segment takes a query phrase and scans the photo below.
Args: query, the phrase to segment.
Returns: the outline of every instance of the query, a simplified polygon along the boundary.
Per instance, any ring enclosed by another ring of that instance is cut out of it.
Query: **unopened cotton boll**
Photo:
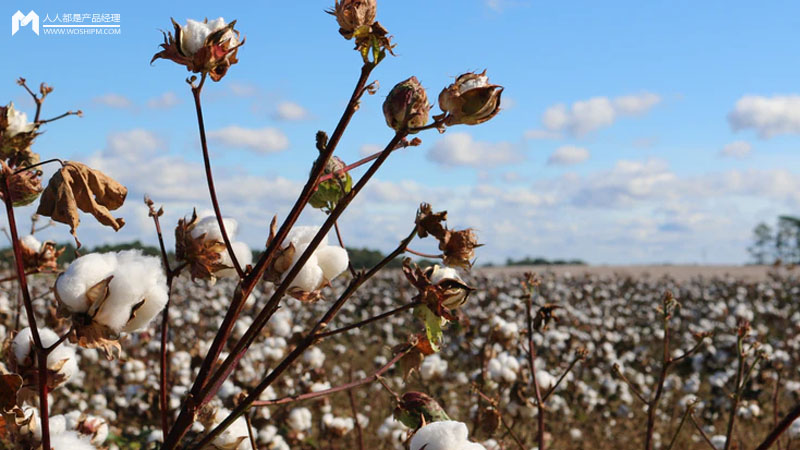
[[[473,443],[468,440],[468,431],[467,427],[464,423],[455,421],[442,421],[428,424],[418,430],[412,438],[409,449],[412,450],[487,450],[484,446],[478,443]]]
[[[53,450],[95,450],[96,448],[90,441],[88,437],[83,437],[74,431],[65,431],[61,433],[51,435],[50,445]]]

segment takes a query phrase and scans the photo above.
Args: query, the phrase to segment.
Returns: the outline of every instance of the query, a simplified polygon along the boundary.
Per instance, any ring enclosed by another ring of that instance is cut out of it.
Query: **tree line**
[[[757,224],[753,230],[753,243],[747,248],[754,264],[770,264],[778,262],[786,264],[800,264],[800,217],[788,216],[779,216],[776,224],[772,226],[764,222]]]

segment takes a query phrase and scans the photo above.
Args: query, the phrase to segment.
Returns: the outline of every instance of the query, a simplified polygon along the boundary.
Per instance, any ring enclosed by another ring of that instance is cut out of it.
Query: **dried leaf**
[[[118,209],[123,203],[127,194],[127,188],[101,172],[78,162],[68,161],[61,169],[53,175],[42,195],[37,213],[51,218],[56,221],[70,225],[71,233],[76,237],[76,229],[80,222],[78,210],[92,214],[101,224],[112,227],[116,231],[126,224],[122,218],[114,218],[109,211]]]
[[[4,411],[8,411],[17,405],[17,394],[21,387],[23,382],[22,377],[16,374],[4,374],[0,379],[0,408]]]

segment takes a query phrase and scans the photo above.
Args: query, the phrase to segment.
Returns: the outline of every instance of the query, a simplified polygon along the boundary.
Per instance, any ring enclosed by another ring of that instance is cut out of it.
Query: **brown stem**
[[[730,447],[732,434],[734,428],[736,415],[740,398],[742,379],[744,375],[745,367],[745,354],[743,348],[743,339],[740,334],[737,338],[737,345],[738,367],[735,382],[735,387],[734,394],[731,400],[731,409],[726,431],[726,441],[723,450],[728,450]]]
[[[146,195],[145,202],[149,208],[149,214],[153,219],[156,231],[167,281],[168,291],[168,299],[163,311],[162,316],[160,347],[160,384],[159,401],[161,416],[161,423],[163,438],[166,438],[169,428],[168,393],[169,389],[168,382],[168,347],[167,343],[169,324],[169,310],[171,302],[171,292],[173,279],[176,274],[170,267],[168,255],[164,242],[159,218],[159,214],[155,209],[151,200]]]
[[[545,443],[544,439],[545,429],[545,424],[544,415],[545,407],[539,384],[537,380],[535,365],[536,352],[533,334],[533,320],[532,307],[534,292],[533,289],[528,296],[526,302],[526,313],[528,337],[528,361],[529,369],[531,373],[535,396],[537,404],[538,442],[538,449],[545,450]]]
[[[445,256],[442,254],[429,254],[421,252],[419,252],[409,248],[405,248],[406,252],[422,257],[426,258],[439,259],[443,258]]]
[[[419,301],[415,301],[381,314],[350,325],[318,334],[319,339],[326,338],[338,334],[340,334],[355,328],[359,328],[368,324],[391,316],[415,307],[422,303]]]
[[[35,119],[34,122],[38,125],[44,124],[58,120],[59,120],[68,116],[73,115],[81,116],[82,115],[82,111],[78,110],[79,111],[68,111],[57,116],[47,119],[41,120]]]
[[[18,279],[18,275],[16,273],[13,275],[11,275],[2,279],[0,279],[0,283],[16,280]],[[27,276],[40,273],[39,269],[35,269],[33,270],[25,273],[25,276]]]
[[[568,367],[562,374],[557,381],[542,397],[542,401],[546,402],[549,397],[556,389],[573,368],[578,361],[583,358],[580,356],[576,356],[570,363]]]
[[[711,441],[709,437],[699,424],[697,422],[692,412],[690,412],[689,417],[691,421],[696,429],[700,434],[703,439],[709,446],[713,450],[717,450],[717,448]]]
[[[272,240],[251,271],[240,283],[235,292],[231,304],[208,352],[205,357],[188,397],[182,406],[180,413],[164,444],[164,450],[171,450],[185,434],[193,422],[194,413],[200,405],[201,391],[205,388],[209,377],[212,373],[212,365],[217,362],[219,356],[233,329],[235,323],[244,306],[245,302],[272,261],[277,251],[313,194],[318,179],[323,172],[327,161],[331,156],[356,110],[368,78],[375,65],[366,63],[361,70],[361,74],[348,104],[332,136],[317,158],[307,182],[289,214]]]
[[[358,416],[358,412],[356,406],[354,391],[351,389],[347,391],[347,392],[353,418],[354,422],[354,426],[356,431],[356,439],[358,446],[358,450],[364,450],[363,431]],[[351,374],[351,380],[352,378],[352,372]]]
[[[612,369],[617,376],[624,382],[625,382],[638,399],[646,405],[649,405],[650,401],[644,397],[644,396],[638,388],[623,374],[621,370],[616,363],[612,368]]]
[[[772,398],[773,420],[773,429],[777,428],[779,421],[779,402],[778,402],[781,383],[781,377],[782,373],[779,368],[776,372],[776,376],[775,387]],[[776,442],[778,450],[782,450],[782,446],[779,438]]]
[[[253,401],[251,406],[256,407],[263,406],[278,405],[319,398],[328,396],[335,393],[345,391],[374,382],[382,375],[394,366],[412,347],[409,346],[399,352],[388,362],[372,374],[362,379],[324,390],[306,393],[298,395],[284,397],[279,399]]]
[[[231,242],[224,224],[223,218],[217,197],[215,189],[206,136],[200,97],[202,88],[207,74],[204,72],[201,77],[201,83],[192,87],[192,92],[195,104],[199,131],[204,162],[206,177],[211,201],[223,240],[230,256],[233,266],[240,278],[244,277],[244,272],[234,253]]]
[[[249,441],[251,445],[251,449],[253,450],[257,450],[258,449],[253,431],[252,426],[250,415],[246,414],[244,415],[248,431]]]
[[[485,394],[478,388],[476,384],[473,384],[473,389],[481,398],[489,403],[498,413],[501,423],[518,446],[520,449],[524,450],[526,448],[521,440],[515,434],[512,429],[507,423],[500,412],[501,410],[498,405],[498,401],[490,397]]]
[[[765,450],[771,447],[780,437],[792,423],[800,417],[800,404],[797,404],[773,429],[756,449],[757,450]]]
[[[33,339],[37,356],[38,379],[39,385],[40,414],[42,434],[42,447],[46,449],[50,448],[47,373],[47,352],[41,340],[36,322],[33,306],[28,287],[23,264],[21,244],[18,235],[9,184],[9,177],[5,176],[2,183],[3,198],[6,208],[7,217],[10,231],[16,269],[22,297]]]
[[[682,428],[688,416],[691,412],[693,406],[689,406],[685,411],[677,428],[666,450],[671,450],[676,442]]]
[[[665,316],[663,324],[664,330],[663,348],[662,365],[655,393],[648,403],[647,413],[648,417],[645,446],[646,450],[651,450],[653,447],[653,436],[655,429],[655,425],[657,409],[664,390],[664,384],[671,364],[670,353],[670,329],[669,324],[670,316],[665,302],[664,311]]]
[[[222,432],[254,402],[266,388],[286,370],[291,366],[296,359],[318,340],[318,334],[336,315],[356,290],[365,282],[371,278],[396,257],[403,252],[403,250],[416,235],[417,231],[416,226],[413,231],[404,239],[396,249],[366,273],[352,280],[347,288],[292,352],[288,355],[263,379],[235,409],[194,448],[201,448]],[[377,160],[369,169],[374,173],[373,169],[377,170],[376,166],[386,158],[384,157]],[[358,184],[351,193],[356,192]],[[359,184],[366,180],[362,177]],[[343,204],[341,200],[337,209]],[[315,245],[312,240],[311,247]],[[364,177],[369,176],[369,171]],[[298,266],[302,263],[298,261]]]

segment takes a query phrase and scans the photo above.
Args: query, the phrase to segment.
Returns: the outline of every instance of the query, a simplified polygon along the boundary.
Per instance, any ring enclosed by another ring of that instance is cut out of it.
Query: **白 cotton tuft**
[[[224,431],[211,441],[210,448],[222,450],[234,450],[245,447],[240,444],[245,442],[249,435],[247,425],[245,418],[240,416]],[[207,427],[209,430],[223,421],[230,413],[228,409],[220,408],[216,413],[212,422],[212,426]]]
[[[468,431],[467,427],[464,423],[455,421],[442,421],[428,424],[417,431],[411,440],[409,450],[486,450],[484,446],[478,443],[468,441]]]
[[[36,386],[32,377],[38,376],[36,366],[36,358],[32,331],[29,327],[20,331],[15,337],[11,345],[15,360],[12,366],[26,381],[26,385]],[[62,343],[50,352],[47,358],[47,367],[52,379],[48,384],[51,389],[61,385],[66,382],[78,372],[78,367],[75,350],[72,346]],[[59,336],[52,330],[47,328],[40,328],[38,333],[44,347],[48,347],[54,344],[59,340]]]
[[[19,239],[21,244],[33,252],[38,253],[42,247],[42,243],[33,235],[27,235]]]
[[[110,355],[110,347],[116,347],[117,333],[138,331],[146,327],[163,308],[168,300],[166,278],[159,257],[143,255],[138,249],[114,253],[85,255],[75,260],[57,280],[55,289],[57,297],[64,308],[73,315],[73,334],[70,339],[85,347],[103,347]]]
[[[61,433],[51,435],[51,439],[50,443],[52,450],[96,450],[96,446],[92,445],[88,437],[83,437],[74,431],[65,431]]]

